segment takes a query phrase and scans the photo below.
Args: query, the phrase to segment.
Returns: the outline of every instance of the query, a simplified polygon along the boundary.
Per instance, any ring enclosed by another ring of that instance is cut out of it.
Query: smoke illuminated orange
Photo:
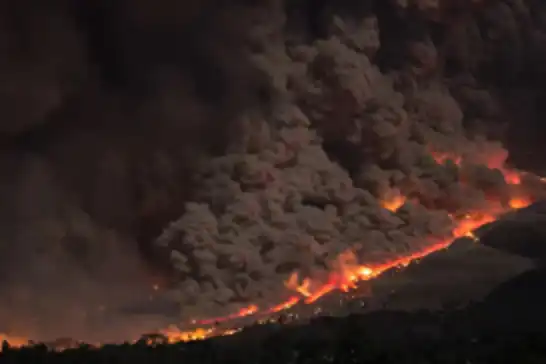
[[[462,157],[453,155],[451,153],[437,152],[431,151],[431,155],[435,161],[439,164],[443,164],[449,160],[458,165],[462,162]]]
[[[394,212],[398,210],[406,201],[406,197],[398,194],[391,197],[381,201],[381,203],[382,207],[392,212]]]
[[[325,295],[333,291],[348,291],[355,288],[358,282],[370,280],[377,277],[386,271],[394,268],[403,267],[430,254],[449,247],[454,240],[463,237],[467,237],[477,240],[473,231],[482,226],[496,220],[498,216],[511,210],[527,207],[533,202],[532,198],[523,195],[519,188],[515,197],[510,199],[507,206],[503,207],[501,203],[495,202],[491,204],[491,208],[481,211],[474,211],[463,216],[451,216],[454,225],[451,235],[443,239],[434,239],[422,250],[375,265],[360,265],[356,256],[352,251],[345,251],[337,258],[334,271],[330,272],[326,281],[316,281],[309,277],[300,277],[297,272],[292,273],[285,283],[286,288],[294,292],[294,295],[287,300],[270,308],[260,309],[253,305],[237,314],[228,316],[228,319],[244,316],[250,311],[255,315],[265,315],[289,309],[297,304],[310,304],[315,302]],[[506,184],[517,186],[521,184],[522,173],[498,164],[498,158],[492,158],[492,163],[488,167],[497,169],[504,175]],[[405,196],[395,193],[391,198],[381,201],[381,205],[386,209],[394,212],[406,202]],[[434,155],[434,159],[439,163],[444,163],[448,158],[457,164],[461,164],[462,158],[446,154]],[[211,320],[196,322],[202,324]],[[542,177],[541,182],[546,182]],[[218,332],[214,335],[222,334]]]
[[[372,280],[388,270],[399,267],[403,267],[430,254],[446,248],[456,239],[464,236],[477,240],[472,232],[484,224],[492,223],[502,214],[513,209],[521,209],[533,203],[533,198],[522,193],[522,175],[519,171],[507,168],[503,165],[498,165],[501,158],[492,158],[491,168],[497,168],[504,176],[507,184],[514,186],[514,196],[506,206],[497,201],[492,201],[490,208],[465,214],[464,216],[451,216],[453,227],[450,236],[443,239],[431,238],[429,244],[422,250],[378,264],[361,264],[353,251],[347,251],[341,254],[335,261],[326,279],[318,280],[311,277],[301,277],[298,272],[293,272],[285,283],[286,289],[294,293],[286,300],[266,308],[253,304],[227,316],[190,321],[189,325],[193,327],[201,327],[187,331],[183,331],[174,326],[160,332],[166,337],[168,342],[176,342],[203,339],[214,336],[233,334],[238,329],[219,329],[218,324],[234,320],[243,317],[255,317],[256,319],[286,310],[298,304],[311,304],[332,291],[348,291],[357,287],[358,282]],[[397,192],[392,197],[380,203],[386,209],[394,212],[405,203],[406,198]],[[462,157],[433,153],[433,157],[438,163],[442,163],[449,159],[457,163],[461,163]],[[8,340],[14,346],[24,345],[27,340],[0,335],[0,339]],[[540,180],[546,183],[545,178]]]
[[[18,337],[10,335],[7,335],[0,333],[0,341],[2,342],[6,341],[7,342],[13,347],[21,347],[27,345],[29,341],[27,338]]]

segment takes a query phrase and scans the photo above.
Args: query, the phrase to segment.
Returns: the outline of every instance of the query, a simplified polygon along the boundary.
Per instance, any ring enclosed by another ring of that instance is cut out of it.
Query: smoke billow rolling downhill
[[[432,238],[448,237],[454,227],[452,217],[490,209],[496,202],[507,207],[515,188],[504,173],[509,153],[489,136],[501,134],[501,103],[492,90],[496,86],[472,74],[492,60],[473,52],[477,48],[499,45],[496,38],[512,31],[502,25],[515,11],[509,4],[500,1],[462,6],[448,2],[390,2],[385,10],[385,2],[349,2],[337,3],[324,2],[312,11],[290,8],[279,11],[277,3],[263,5],[270,17],[252,32],[253,52],[251,59],[269,78],[273,96],[267,110],[252,110],[240,116],[244,126],[243,139],[232,143],[227,153],[206,163],[197,176],[202,185],[182,216],[163,231],[156,244],[171,252],[171,259],[181,278],[171,294],[181,305],[182,317],[189,318],[236,311],[248,302],[262,307],[273,300],[289,298],[284,280],[293,272],[325,281],[345,251],[352,251],[361,263],[371,264],[422,251]],[[530,191],[534,199],[545,191]],[[397,209],[389,206],[397,200],[402,200]],[[486,35],[495,29],[495,37]]]
[[[168,299],[180,307],[180,319],[218,315],[250,302],[268,301],[283,295],[283,280],[293,271],[319,276],[329,269],[338,254],[350,248],[365,262],[418,250],[430,235],[441,236],[451,230],[449,216],[487,205],[490,194],[505,202],[511,189],[499,171],[508,155],[501,146],[486,139],[492,130],[498,134],[503,117],[504,84],[482,70],[498,69],[522,96],[526,90],[520,79],[537,79],[539,75],[525,74],[525,60],[538,58],[546,30],[536,14],[534,31],[522,28],[530,16],[545,10],[533,2],[493,1],[479,7],[472,4],[453,10],[446,6],[428,8],[419,1],[238,1],[56,1],[45,3],[27,0],[4,2],[0,15],[1,75],[0,93],[1,199],[0,330],[43,339],[62,336],[104,340],[132,337],[161,324],[156,317],[130,316],[121,308],[147,300],[156,284],[168,287]],[[403,195],[410,201],[393,213],[384,207],[385,202]],[[445,155],[472,161],[459,167]],[[513,59],[523,62],[514,75]],[[514,58],[506,47],[521,50]]]

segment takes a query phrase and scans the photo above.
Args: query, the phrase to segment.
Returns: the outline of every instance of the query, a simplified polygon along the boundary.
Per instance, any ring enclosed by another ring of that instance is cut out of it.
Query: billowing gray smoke
[[[377,17],[371,12],[361,18],[330,16],[325,38],[308,42],[303,37],[286,40],[286,20],[281,13],[271,8],[269,20],[254,31],[255,54],[251,55],[254,65],[268,74],[274,97],[268,110],[252,110],[241,116],[245,129],[242,139],[231,144],[230,152],[207,163],[198,176],[201,187],[195,201],[186,205],[186,212],[164,231],[156,244],[171,251],[171,259],[181,278],[173,294],[181,303],[183,317],[197,317],[234,311],[246,303],[273,302],[287,293],[283,283],[292,271],[307,276],[323,277],[342,251],[354,251],[362,263],[371,263],[421,250],[431,236],[447,237],[452,229],[449,213],[458,216],[488,206],[488,197],[493,196],[502,203],[508,203],[510,189],[501,171],[508,154],[499,144],[468,135],[463,126],[464,111],[438,75],[439,52],[430,38],[411,41],[408,52],[414,59],[404,70],[383,72],[371,61],[381,48]],[[343,145],[357,162],[348,168],[328,143]],[[394,213],[385,208],[384,202],[398,195],[409,196],[407,203]],[[488,93],[476,92],[476,98],[493,101]],[[462,157],[463,167],[457,167],[458,157]]]
[[[527,100],[518,79],[539,80],[544,58],[544,10],[532,1],[437,2],[372,0],[238,1],[53,0],[9,0],[0,5],[0,116],[1,169],[0,332],[43,338],[67,336],[89,339],[127,338],[165,323],[155,317],[131,316],[123,309],[154,297],[153,284],[170,286],[168,299],[180,306],[180,319],[218,315],[239,307],[245,302],[269,302],[284,295],[283,281],[292,271],[321,276],[339,253],[351,248],[362,261],[374,261],[419,249],[429,236],[443,236],[451,229],[448,213],[458,214],[484,205],[491,196],[504,203],[510,190],[499,171],[482,166],[500,167],[507,155],[499,145],[471,135],[501,130],[503,100]],[[384,202],[401,195],[409,199],[396,213],[384,208]],[[472,161],[459,169],[444,153]],[[517,97],[504,91],[507,85],[518,90]],[[519,110],[516,101],[507,111]]]

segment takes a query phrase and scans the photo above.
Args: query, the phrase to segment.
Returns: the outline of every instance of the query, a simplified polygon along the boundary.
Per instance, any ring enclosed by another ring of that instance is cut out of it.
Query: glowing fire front
[[[360,265],[358,259],[352,251],[346,251],[339,255],[335,261],[334,268],[328,275],[326,280],[319,280],[308,277],[301,277],[298,272],[292,273],[286,281],[284,286],[294,294],[286,300],[270,307],[259,307],[253,304],[243,308],[238,311],[226,316],[191,321],[188,325],[199,328],[187,331],[183,331],[175,325],[159,332],[163,340],[170,343],[203,339],[215,336],[234,334],[240,329],[221,329],[218,324],[244,317],[253,317],[257,319],[286,310],[298,304],[311,304],[330,292],[339,291],[346,292],[357,287],[357,283],[374,279],[386,271],[394,268],[406,266],[415,261],[437,251],[447,248],[454,240],[466,236],[478,241],[472,232],[479,227],[494,221],[502,214],[512,210],[526,207],[534,201],[534,197],[525,191],[522,180],[527,177],[533,178],[543,184],[546,183],[546,179],[534,176],[504,167],[504,157],[499,164],[499,158],[494,158],[486,162],[488,167],[495,168],[501,172],[506,183],[510,188],[510,199],[504,203],[492,200],[487,209],[471,212],[461,216],[450,215],[453,228],[449,237],[441,239],[431,239],[429,244],[422,250],[378,264]],[[408,199],[397,190],[381,202],[383,208],[395,212],[405,204]],[[448,159],[458,165],[462,163],[463,158],[440,153],[431,153],[437,163],[445,163]],[[28,344],[27,339],[4,335],[0,335],[0,340],[6,341],[12,346],[22,346]],[[148,344],[154,344],[154,339],[148,339]]]
[[[431,239],[423,250],[377,264],[363,265],[358,263],[358,259],[352,251],[345,251],[337,257],[334,267],[325,281],[300,276],[298,272],[293,272],[285,282],[286,288],[295,293],[288,299],[272,307],[260,308],[255,305],[250,305],[231,315],[191,322],[195,325],[209,325],[249,316],[265,316],[288,309],[298,304],[311,304],[333,291],[341,291],[346,292],[356,288],[358,282],[367,281],[377,277],[386,271],[395,268],[403,267],[430,254],[449,247],[454,240],[464,237],[468,237],[476,241],[478,240],[473,231],[486,224],[493,222],[501,215],[511,210],[528,207],[536,198],[526,191],[521,181],[527,177],[533,178],[542,183],[546,183],[546,179],[505,167],[506,155],[494,156],[482,162],[492,169],[496,169],[501,172],[507,185],[510,189],[510,197],[508,201],[503,202],[492,199],[486,209],[471,212],[461,216],[450,215],[453,227],[450,235],[442,239]],[[380,202],[383,208],[395,212],[405,204],[408,198],[396,190]],[[207,331],[198,329],[192,339],[208,337],[233,333],[233,330],[225,331],[212,328]],[[431,153],[437,163],[445,163],[448,159],[460,167],[464,158],[445,154]],[[171,340],[183,340],[189,334],[176,329],[166,330],[162,333]]]

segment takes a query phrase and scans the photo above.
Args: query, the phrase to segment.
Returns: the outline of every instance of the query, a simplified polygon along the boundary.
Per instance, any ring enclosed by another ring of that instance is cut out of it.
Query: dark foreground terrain
[[[144,339],[136,344],[110,345],[97,349],[85,346],[60,352],[52,352],[42,345],[20,349],[13,349],[4,344],[1,363],[197,363],[201,364],[212,363],[381,363],[546,363],[546,269],[539,263],[536,268],[525,271],[497,286],[482,300],[462,308],[439,311],[406,311],[384,310],[335,318],[327,317],[315,319],[306,324],[270,324],[251,327],[236,335],[189,343],[169,345],[162,342],[164,338],[157,337],[152,345]],[[481,237],[484,245],[528,257],[531,250],[539,262],[543,242],[532,227],[541,228],[542,205],[538,204],[493,227]],[[519,245],[509,244],[505,239],[515,239],[508,233],[499,234],[515,221],[520,223]],[[528,239],[533,244],[524,244]]]
[[[354,315],[344,318],[319,318],[306,325],[296,326],[269,325],[250,328],[237,335],[188,344],[164,345],[160,343],[151,347],[143,342],[132,345],[106,346],[98,350],[84,347],[57,353],[40,346],[21,349],[4,349],[1,362],[56,363],[218,363],[456,363],[546,363],[546,318],[544,292],[546,288],[546,270],[535,270],[523,274],[499,287],[482,302],[460,311],[444,312],[418,312],[408,313],[383,311],[364,315]]]

